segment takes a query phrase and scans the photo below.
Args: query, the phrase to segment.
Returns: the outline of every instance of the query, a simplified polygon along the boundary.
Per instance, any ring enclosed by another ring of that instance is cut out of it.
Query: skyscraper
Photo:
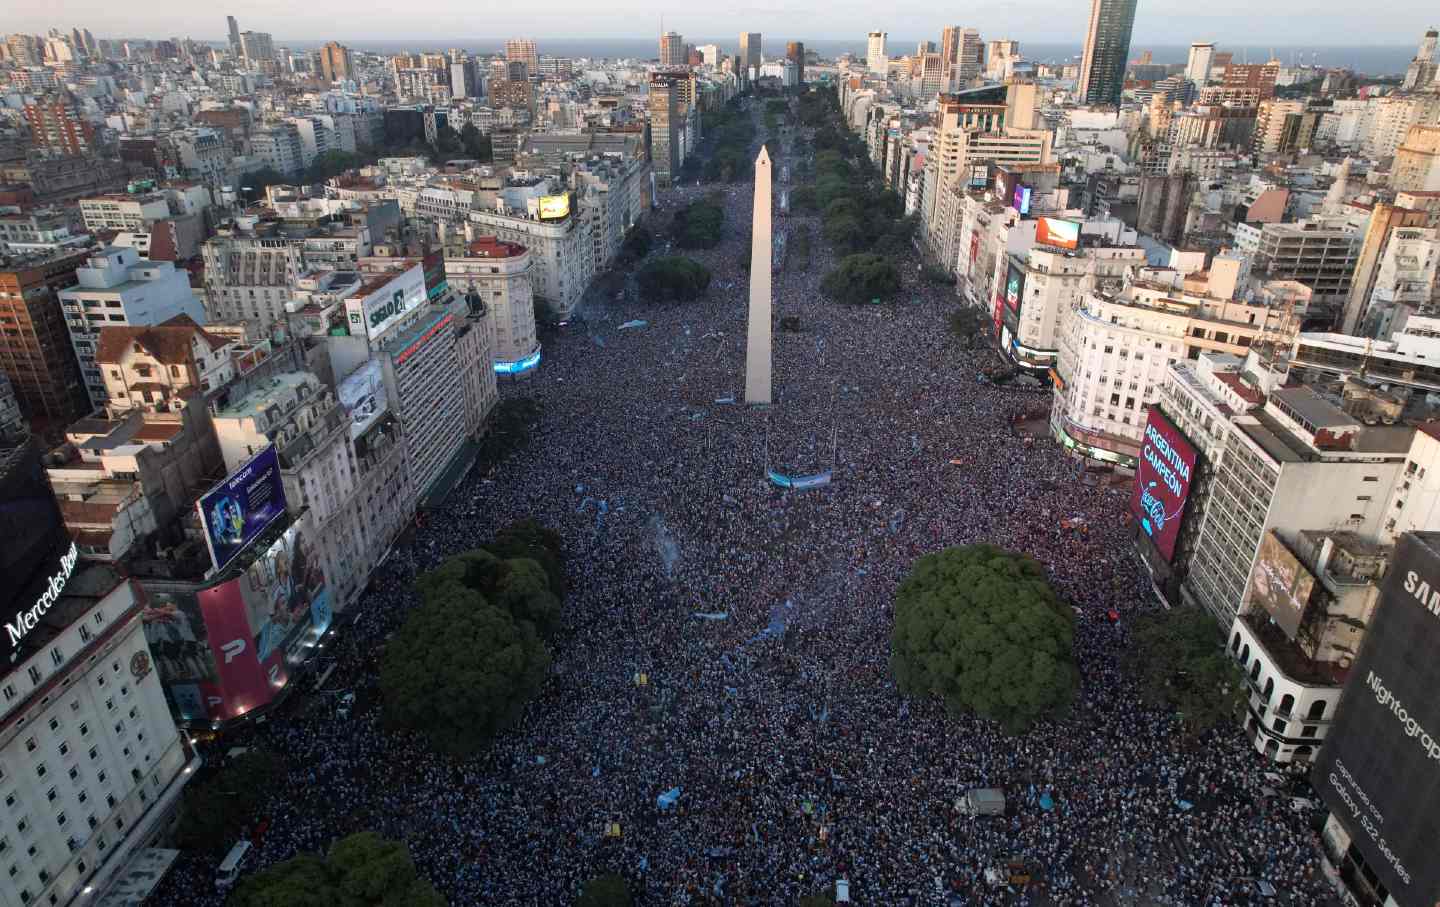
[[[1123,91],[1124,79],[1137,4],[1138,0],[1092,0],[1092,8],[1084,45],[1078,91],[1080,102],[1089,105],[1119,107]]]
[[[740,33],[739,56],[746,70],[746,79],[753,79],[757,76],[762,60],[762,54],[761,50],[762,38],[761,33]]]
[[[984,63],[984,44],[978,31],[973,28],[965,28],[959,33],[954,64],[954,82],[957,89],[968,85],[981,77]]]
[[[868,34],[867,56],[866,60],[868,69],[871,73],[882,76],[886,75],[888,66],[888,58],[886,54],[886,33],[881,31],[873,31]]]
[[[683,37],[678,33],[672,31],[661,34],[659,44],[659,65],[664,66],[683,66],[687,64],[687,55]]]
[[[526,72],[527,78],[537,76],[539,72],[537,43],[534,39],[526,38],[507,39],[505,50],[507,61],[516,62],[523,62],[526,66]]]
[[[228,31],[230,48],[232,55],[238,57],[241,52],[241,41],[240,32],[237,21],[234,16],[227,16]]]
[[[1209,78],[1214,56],[1215,46],[1212,42],[1194,42],[1190,47],[1185,76],[1189,80],[1201,86],[1205,85]]]
[[[352,72],[350,53],[347,47],[333,41],[324,45],[320,52],[321,69],[324,79],[328,82],[343,81],[351,78]]]
[[[805,67],[805,47],[803,43],[793,41],[786,44],[786,59],[796,64],[797,80],[802,85],[805,81],[804,69]]]

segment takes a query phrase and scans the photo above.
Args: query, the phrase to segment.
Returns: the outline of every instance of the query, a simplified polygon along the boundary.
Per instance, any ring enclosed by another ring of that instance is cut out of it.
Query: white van
[[[240,873],[241,867],[252,847],[251,842],[247,840],[241,840],[232,847],[218,868],[216,878],[216,889],[222,891],[228,890],[234,885]]]

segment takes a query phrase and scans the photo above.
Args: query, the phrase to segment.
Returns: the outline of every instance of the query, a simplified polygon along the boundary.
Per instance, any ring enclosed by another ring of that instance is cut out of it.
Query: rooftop
[[[215,417],[237,419],[252,418],[271,405],[277,396],[284,392],[297,394],[300,387],[309,385],[313,379],[308,372],[286,372],[270,376],[252,387],[244,396],[237,400],[233,399],[215,411]]]

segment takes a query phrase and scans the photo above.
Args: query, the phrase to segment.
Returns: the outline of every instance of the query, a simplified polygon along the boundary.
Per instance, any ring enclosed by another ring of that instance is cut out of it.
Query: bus
[[[216,876],[216,889],[224,892],[234,885],[240,872],[241,867],[252,847],[252,843],[248,840],[241,840],[232,847],[218,868]]]

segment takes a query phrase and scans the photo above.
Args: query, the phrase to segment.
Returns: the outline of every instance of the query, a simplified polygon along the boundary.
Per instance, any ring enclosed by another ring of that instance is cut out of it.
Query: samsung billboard
[[[1401,536],[1332,726],[1311,777],[1323,800],[1350,835],[1350,844],[1401,907],[1426,907],[1440,901],[1440,860],[1435,857],[1440,836],[1440,695],[1440,564],[1440,533],[1418,533]]]
[[[1196,449],[1156,406],[1150,406],[1148,412],[1134,482],[1130,510],[1144,533],[1149,537],[1164,560],[1169,563],[1173,557],[1181,521],[1192,483],[1198,456]]]
[[[214,568],[222,571],[250,542],[287,511],[281,471],[274,445],[263,450],[225,480],[196,502]]]

